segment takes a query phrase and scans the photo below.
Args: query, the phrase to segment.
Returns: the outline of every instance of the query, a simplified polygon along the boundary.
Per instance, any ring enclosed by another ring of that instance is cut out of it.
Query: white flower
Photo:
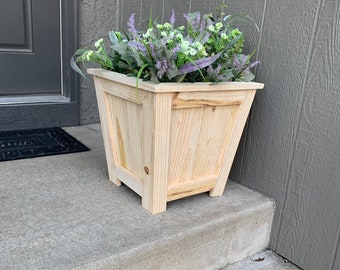
[[[100,38],[99,40],[95,42],[95,47],[98,48],[102,46],[103,42],[103,38]]]
[[[145,34],[143,34],[144,39],[145,38],[146,38],[150,37],[153,30],[154,29],[151,28],[147,29],[147,30]]]
[[[196,55],[197,52],[198,51],[193,48],[190,48],[189,53],[189,54],[193,56]]]
[[[183,41],[183,35],[181,34],[177,34],[176,37],[177,40],[181,42]]]
[[[91,58],[94,54],[95,53],[91,50],[92,51],[88,51],[83,54],[83,60],[90,61],[91,61]]]
[[[212,25],[211,25],[207,28],[212,32],[216,31],[215,30],[215,27]]]
[[[223,40],[227,40],[228,39],[228,35],[226,33],[222,33],[221,36],[221,37]]]
[[[163,37],[167,37],[167,32],[165,31],[161,31],[161,36]]]
[[[216,30],[220,30],[222,28],[223,24],[221,22],[217,22],[219,23],[216,23],[215,28]]]
[[[169,30],[172,29],[173,26],[169,23],[167,21],[166,24],[165,22],[163,26],[165,30]]]

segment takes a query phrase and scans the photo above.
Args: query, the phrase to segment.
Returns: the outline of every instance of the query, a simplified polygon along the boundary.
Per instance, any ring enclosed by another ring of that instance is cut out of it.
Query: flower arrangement
[[[239,29],[231,26],[236,20],[245,18],[253,21],[249,16],[239,14],[226,16],[222,9],[215,19],[212,14],[202,14],[198,12],[184,14],[188,26],[175,26],[176,15],[173,9],[169,22],[160,24],[153,20],[151,13],[147,31],[138,31],[135,26],[135,13],[131,15],[128,21],[128,31],[117,32],[113,31],[109,32],[109,37],[112,44],[108,51],[102,38],[95,43],[95,49],[83,48],[77,50],[71,60],[71,65],[73,69],[83,75],[81,69],[77,66],[77,62],[96,62],[104,69],[113,71],[137,77],[137,84],[139,79],[148,80],[155,82],[200,82],[247,81],[253,80],[254,76],[250,69],[258,65],[258,61],[250,62],[254,52],[248,55],[242,54],[244,43],[244,35]]]

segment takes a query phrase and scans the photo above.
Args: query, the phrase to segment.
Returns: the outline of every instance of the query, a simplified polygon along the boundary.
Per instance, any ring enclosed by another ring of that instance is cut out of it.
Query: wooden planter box
[[[101,120],[105,149],[110,180],[119,186],[124,183],[142,197],[142,206],[153,214],[166,211],[166,202],[200,193],[210,191],[210,196],[221,196],[224,190],[241,135],[257,89],[263,89],[263,84],[251,82],[247,83],[239,82],[213,84],[209,83],[166,83],[156,84],[139,80],[138,96],[136,90],[136,78],[126,76],[121,74],[100,69],[89,69],[88,73],[94,76],[95,85]]]

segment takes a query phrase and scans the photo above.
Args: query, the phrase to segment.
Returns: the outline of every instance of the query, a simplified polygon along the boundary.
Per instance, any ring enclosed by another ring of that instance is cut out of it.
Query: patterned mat
[[[53,155],[89,151],[89,148],[84,145],[61,128],[50,128],[46,129],[27,130],[15,131],[10,131],[0,132],[0,161],[5,161],[19,159],[30,158]]]

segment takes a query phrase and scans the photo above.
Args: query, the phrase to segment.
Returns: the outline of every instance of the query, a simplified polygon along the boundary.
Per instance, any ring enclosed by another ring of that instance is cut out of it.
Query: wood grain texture
[[[165,211],[167,201],[176,199],[212,190],[211,196],[222,196],[231,166],[256,90],[248,88],[254,86],[263,87],[263,84],[249,83],[228,83],[221,85],[216,85],[207,83],[199,84],[168,84],[169,90],[164,86],[145,82],[141,83],[137,95],[136,88],[130,85],[135,82],[135,78],[130,78],[124,75],[97,69],[89,69],[89,73],[94,75],[103,130],[103,135],[109,171],[110,179],[118,185],[122,182],[142,196],[142,206],[153,214]],[[156,91],[161,86],[162,92]],[[233,85],[236,89],[232,90]],[[205,91],[202,90],[205,85]]]
[[[107,101],[107,96],[103,90],[103,87],[100,79],[95,77],[94,81],[96,88],[96,93],[99,111],[101,118],[101,124],[104,144],[105,146],[105,152],[108,170],[109,175],[109,179],[118,186],[120,186],[122,182],[117,179],[114,168],[115,168],[115,164],[118,160],[116,148],[114,145],[114,126],[111,118],[108,118],[109,105]]]
[[[274,197],[277,207],[274,218],[271,246],[275,250],[279,232],[280,214],[285,198],[287,182],[284,178],[288,170],[288,161],[292,151],[291,147],[294,137],[292,123],[296,116],[296,109],[301,101],[301,94],[300,90],[302,86],[300,71],[307,57],[308,43],[309,37],[312,33],[311,26],[313,20],[312,16],[300,16],[301,13],[312,14],[315,8],[316,0],[307,5],[301,2],[295,3],[292,9],[293,2],[282,1],[275,3],[269,0],[266,7],[262,40],[259,57],[262,64],[257,71],[257,80],[266,81],[266,91],[260,92],[254,102],[248,125],[248,133],[244,141],[245,145],[244,149],[236,159],[231,178],[249,187],[259,190],[266,195]],[[298,31],[290,31],[290,29],[296,29],[296,25],[304,25],[307,30],[302,32]],[[281,14],[289,14],[289,19],[280,15]],[[290,51],[286,48],[295,48]]]
[[[156,93],[163,93],[186,92],[203,92],[207,91],[207,86],[209,89],[209,91],[242,91],[248,89],[250,90],[255,89],[263,89],[264,85],[265,84],[253,82],[222,82],[217,84],[204,82],[198,82],[194,84],[189,82],[184,82],[179,85],[175,83],[161,83],[157,84],[150,81],[143,81],[139,80],[137,88]],[[102,78],[119,82],[120,84],[117,84],[117,87],[121,84],[129,86],[132,88],[136,89],[136,77],[129,77],[123,74],[118,73],[96,68],[87,68],[87,73],[95,76],[99,76]]]
[[[135,192],[139,195],[142,196],[143,192],[143,186],[142,188],[143,183],[142,179],[133,174],[129,171],[124,168],[119,166],[115,166],[115,171],[117,179],[118,179],[124,183],[128,186]]]
[[[249,123],[249,127],[245,142],[245,150],[235,161],[232,179],[236,179],[243,184],[256,189],[275,199],[277,206],[273,227],[271,247],[279,253],[305,269],[340,269],[337,255],[340,194],[339,151],[340,147],[339,104],[339,48],[340,44],[339,33],[339,1],[334,1],[268,1],[264,19],[264,29],[259,57],[263,65],[257,70],[257,79],[266,83],[266,91],[260,92],[255,101]],[[284,13],[288,16],[279,16]]]
[[[245,99],[239,107],[235,114],[235,118],[233,123],[229,130],[230,132],[228,137],[226,136],[228,140],[226,144],[228,147],[224,149],[224,152],[220,160],[221,164],[221,170],[218,179],[216,187],[210,192],[210,196],[220,196],[223,194],[229,175],[231,167],[233,163],[236,152],[248,115],[254,98],[256,93],[256,89],[251,91],[247,91],[244,93]]]
[[[216,185],[217,181],[217,177],[206,177],[208,178],[203,178],[197,181],[194,180],[192,181],[181,183],[174,185],[169,186],[167,193],[167,201],[170,201],[185,197],[186,197],[204,192],[212,190]]]
[[[170,186],[176,184],[212,176],[217,177],[220,173],[225,151],[227,147],[235,121],[236,116],[239,106],[234,105],[232,106],[204,107],[198,108],[175,109],[172,114],[170,148],[169,183]]]
[[[143,194],[142,203],[143,207],[149,210],[153,214],[162,212],[166,210],[167,194],[168,178],[169,156],[170,127],[171,125],[171,111],[172,93],[158,93],[153,96],[153,106],[150,106],[149,117],[154,120],[153,129],[149,131],[153,133],[153,138],[152,145],[145,145],[145,148],[152,147],[152,160],[151,165],[152,165],[150,173],[146,172],[147,174],[151,173],[151,177],[145,179],[143,186]]]
[[[338,1],[334,2],[320,0],[317,7],[313,27],[313,33],[308,50],[308,57],[303,78],[302,101],[298,108],[297,120],[295,124],[295,137],[293,147],[293,152],[290,158],[289,169],[286,179],[289,183],[281,221],[281,226],[277,248],[289,254],[297,264],[307,269],[327,269],[332,258],[333,250],[337,245],[335,237],[338,233],[338,225],[340,221],[340,173],[339,169],[340,163],[340,97],[339,86],[340,80],[338,75],[340,54],[340,44],[337,36],[340,30],[340,24],[338,20],[340,12]],[[307,260],[311,254],[318,254],[323,260]],[[308,251],[300,249],[301,245],[308,247]]]

